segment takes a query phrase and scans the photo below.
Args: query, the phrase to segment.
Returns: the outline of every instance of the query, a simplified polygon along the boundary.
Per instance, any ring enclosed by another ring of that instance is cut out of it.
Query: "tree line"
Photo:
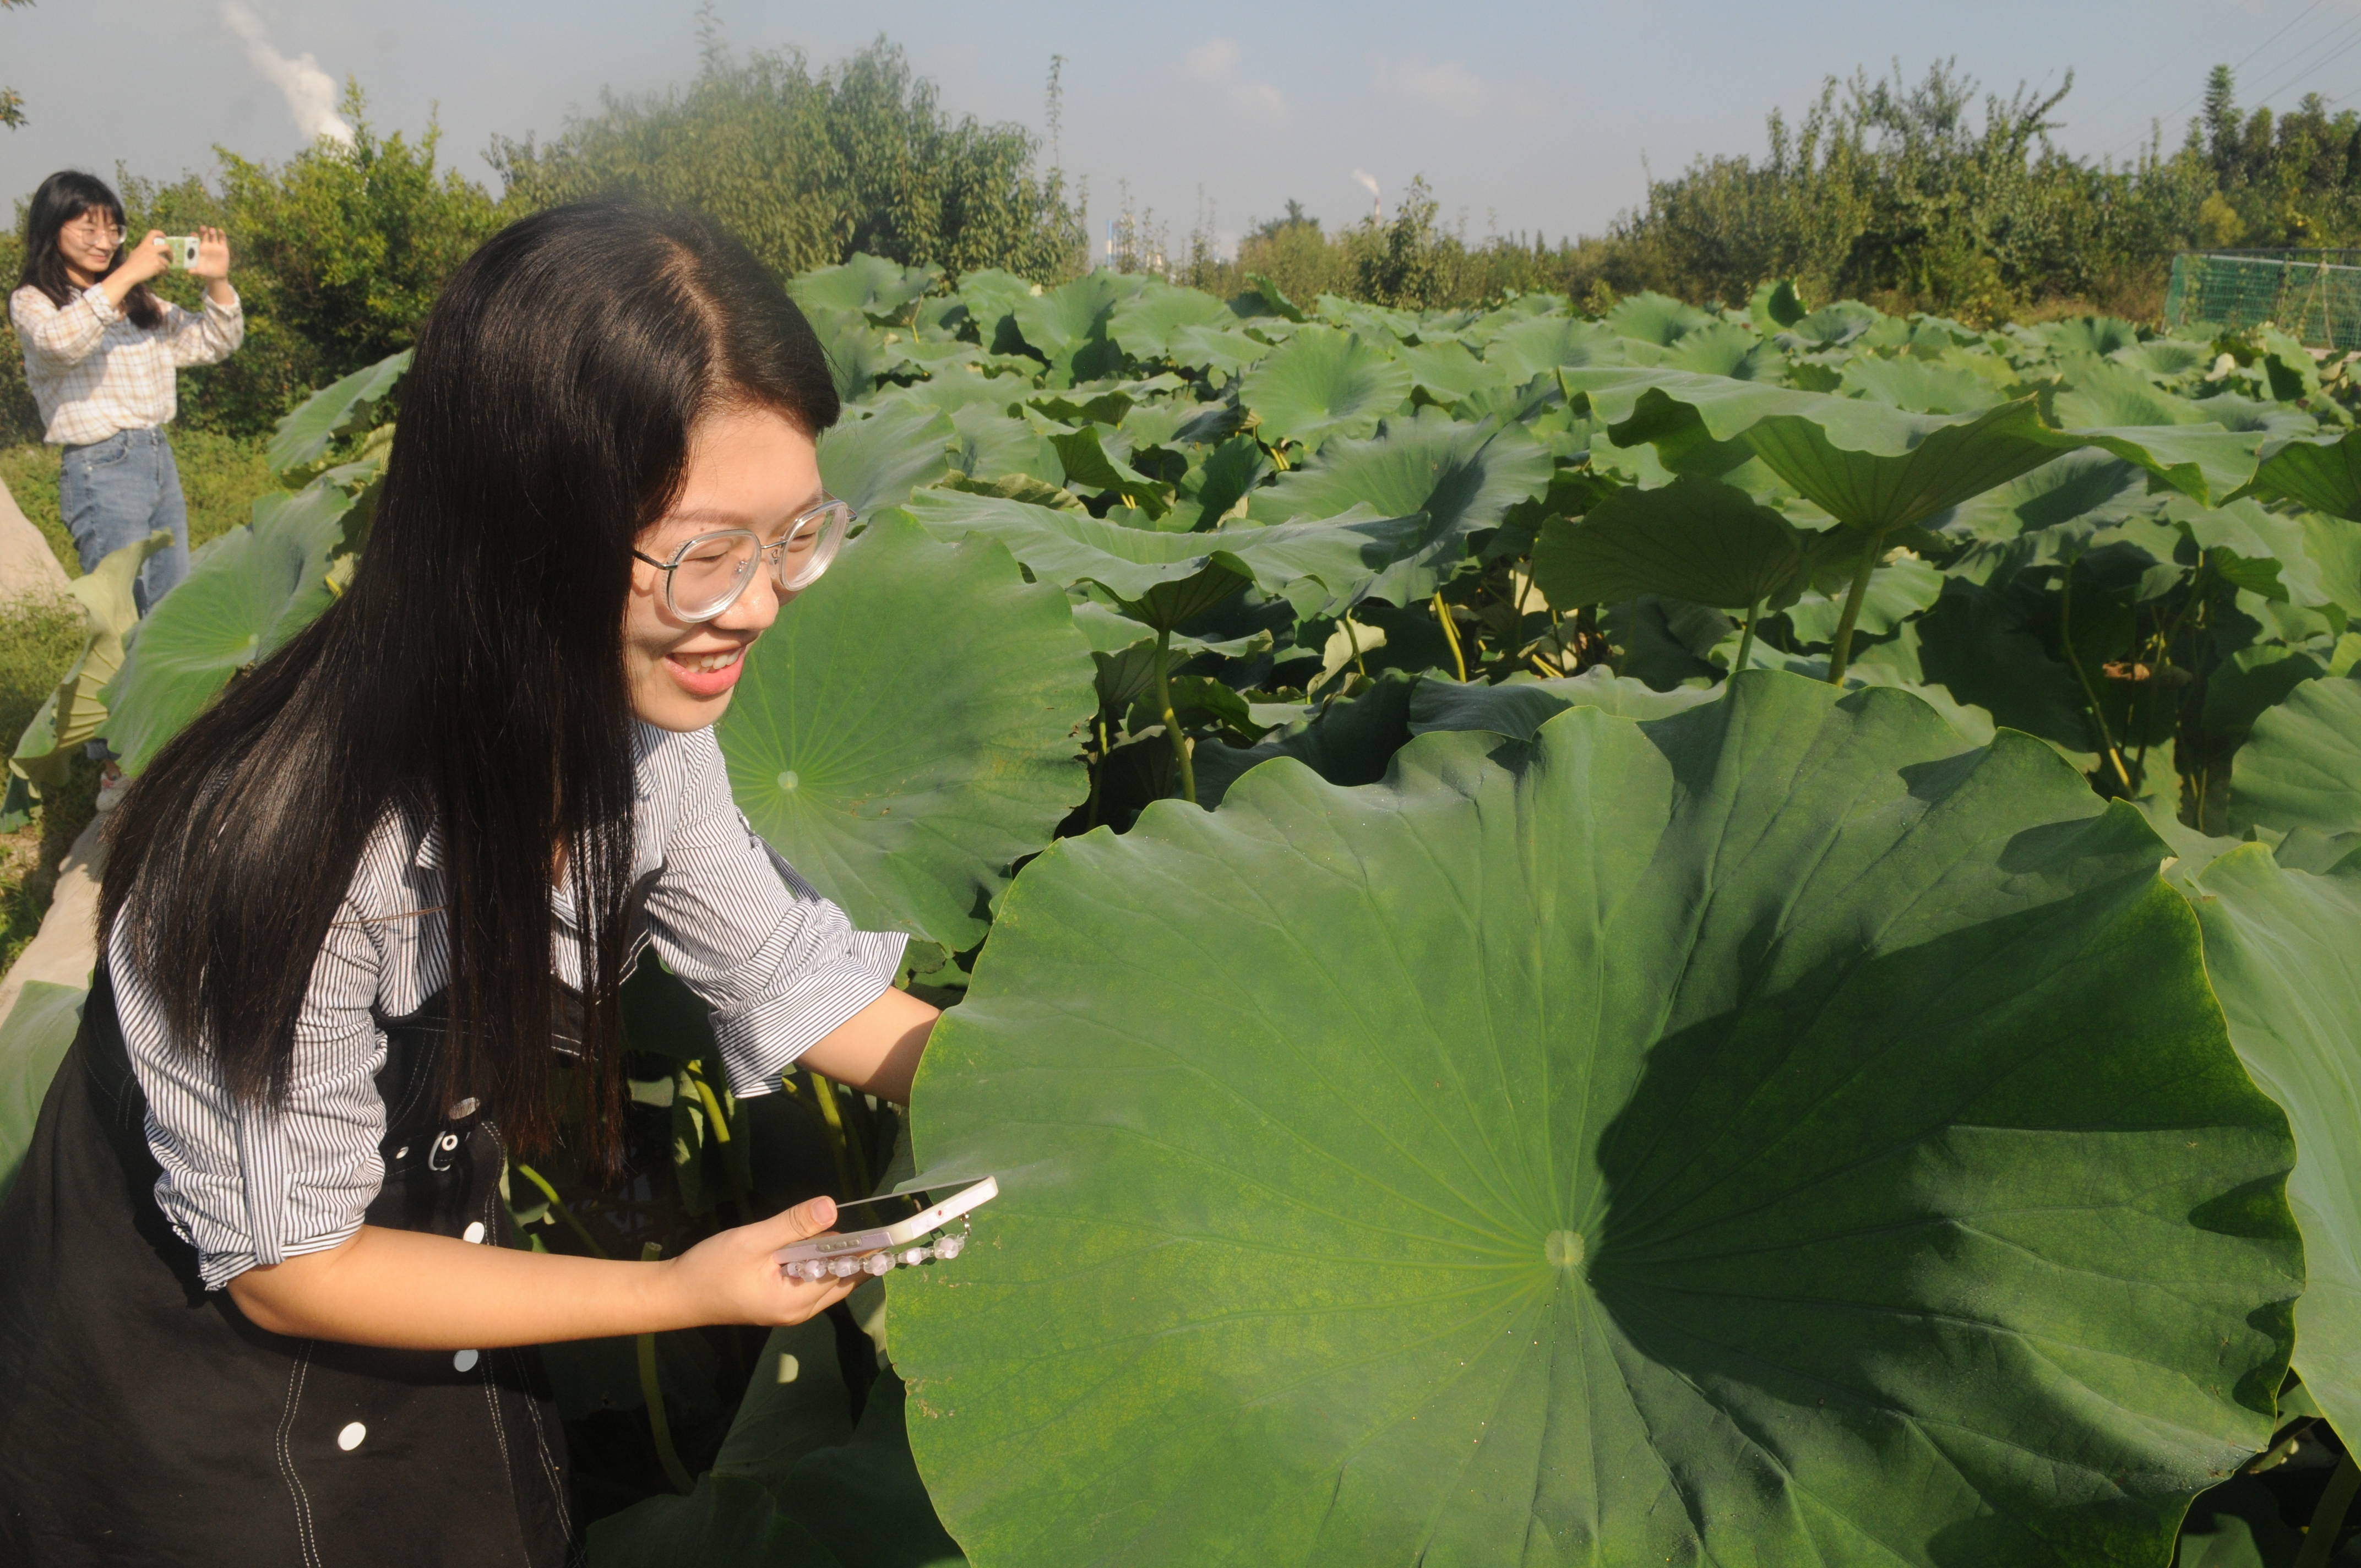
[[[1233,294],[1263,279],[1301,301],[1325,291],[1405,308],[1476,304],[1542,289],[1598,307],[1650,288],[1697,302],[1741,303],[1760,280],[1790,276],[1808,300],[1859,297],[1892,312],[1927,309],[1978,323],[2093,309],[2140,319],[2158,315],[2172,253],[2181,248],[2361,245],[2361,115],[2308,97],[2292,112],[2240,108],[2229,68],[2213,68],[2202,112],[2169,148],[2162,129],[2125,164],[2072,157],[2052,140],[2073,77],[2053,93],[1986,93],[1948,61],[1919,77],[1833,76],[1799,116],[1771,113],[1763,152],[1707,157],[1648,186],[1644,202],[1594,237],[1468,234],[1421,180],[1388,214],[1330,230],[1294,203],[1223,257],[1202,223],[1176,247],[1150,215],[1121,202],[1116,265]],[[952,117],[886,39],[824,70],[792,49],[737,55],[708,35],[697,80],[665,93],[607,97],[550,141],[497,139],[498,192],[439,163],[439,136],[375,132],[357,88],[346,90],[351,144],[324,140],[275,167],[218,148],[215,175],[161,181],[117,171],[134,229],[219,224],[238,237],[250,338],[238,356],[187,378],[184,422],[231,434],[261,432],[307,389],[403,346],[449,270],[490,232],[524,211],[607,190],[701,207],[731,226],[785,276],[864,252],[959,274],[989,265],[1052,283],[1092,266],[1082,203],[1025,126]],[[18,362],[0,356],[0,440],[38,435]],[[14,235],[0,240],[0,271],[13,278],[18,260]]]

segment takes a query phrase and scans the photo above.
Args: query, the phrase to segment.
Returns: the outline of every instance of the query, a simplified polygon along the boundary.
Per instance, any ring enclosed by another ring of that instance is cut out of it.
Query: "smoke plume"
[[[245,42],[247,57],[256,69],[281,92],[299,129],[308,141],[325,137],[349,147],[354,141],[354,128],[336,111],[337,85],[309,52],[292,59],[280,53],[267,39],[259,17],[237,0],[225,0],[221,12],[225,26]]]

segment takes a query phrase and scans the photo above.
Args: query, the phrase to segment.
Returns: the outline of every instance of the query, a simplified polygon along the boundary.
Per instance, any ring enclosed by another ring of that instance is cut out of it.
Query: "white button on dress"
[[[486,1225],[481,1222],[471,1222],[463,1232],[463,1240],[471,1244],[479,1244],[484,1241],[487,1234]]]
[[[340,1450],[349,1453],[358,1448],[366,1439],[368,1427],[362,1422],[355,1421],[347,1424],[337,1433],[336,1443]]]
[[[464,1349],[456,1353],[453,1358],[453,1364],[456,1371],[463,1374],[471,1371],[478,1364],[480,1353],[475,1349]]]

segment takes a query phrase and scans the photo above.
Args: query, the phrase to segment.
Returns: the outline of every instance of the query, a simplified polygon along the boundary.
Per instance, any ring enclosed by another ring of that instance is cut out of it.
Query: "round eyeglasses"
[[[725,529],[700,534],[679,545],[669,561],[661,562],[634,549],[633,556],[664,573],[665,607],[679,620],[693,622],[708,620],[727,611],[753,579],[758,558],[769,557],[774,583],[783,594],[808,587],[824,574],[845,541],[856,515],[849,503],[825,497],[818,504],[796,517],[785,537],[766,544],[750,529]]]

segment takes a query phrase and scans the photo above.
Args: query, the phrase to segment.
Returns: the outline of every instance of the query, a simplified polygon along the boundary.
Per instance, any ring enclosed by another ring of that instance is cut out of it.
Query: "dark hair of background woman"
[[[380,500],[354,583],[317,621],[233,687],[158,755],[113,815],[101,904],[101,932],[127,918],[132,951],[160,993],[173,1033],[213,1057],[231,1091],[253,1104],[284,1098],[296,1021],[317,956],[370,834],[393,812],[438,830],[451,958],[446,1087],[485,1098],[521,1149],[545,1147],[557,1128],[561,988],[551,973],[554,853],[564,843],[586,984],[578,1045],[591,1157],[614,1162],[622,1098],[618,1014],[632,856],[633,751],[622,641],[634,539],[677,495],[697,418],[730,406],[771,408],[815,437],[840,413],[834,382],[819,343],[774,276],[739,243],[702,219],[594,202],[553,209],[513,224],[481,247],[452,277],[417,339]]]
[[[109,214],[119,230],[126,225],[125,208],[114,191],[97,177],[77,170],[62,170],[49,176],[37,189],[27,207],[24,235],[24,258],[17,285],[37,287],[55,306],[65,307],[79,291],[71,283],[57,245],[60,230],[88,210],[98,207]],[[162,321],[161,306],[144,282],[132,289],[124,302],[123,313],[142,329],[152,329]],[[109,273],[122,262],[120,245]]]

